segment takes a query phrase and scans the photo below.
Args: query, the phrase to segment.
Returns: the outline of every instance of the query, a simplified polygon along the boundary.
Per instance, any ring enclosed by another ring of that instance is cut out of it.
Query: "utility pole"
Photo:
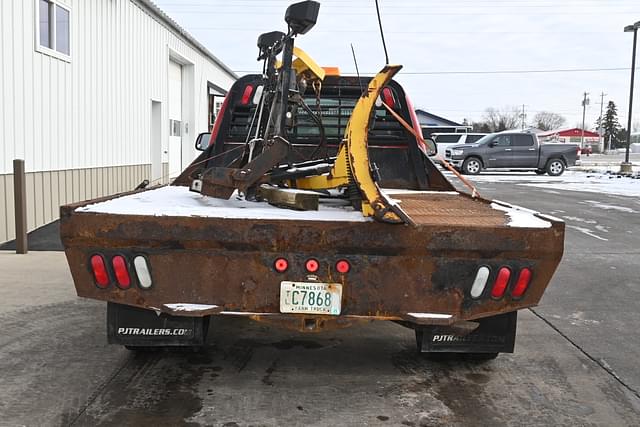
[[[625,155],[625,160],[621,165],[621,172],[626,173],[632,173],[632,165],[629,158],[631,138],[632,112],[633,98],[635,66],[636,56],[637,34],[640,27],[640,21],[637,22],[624,28],[624,32],[633,32],[633,46],[631,66],[630,88],[628,120],[627,133],[627,137]]]
[[[589,99],[588,97],[589,93],[584,91],[584,95],[582,103],[583,109],[582,127],[581,144],[581,149],[584,148],[584,132],[585,122],[586,106],[589,105]]]
[[[525,110],[525,104],[522,104],[522,113],[519,115],[522,121],[522,129],[524,132],[525,126],[525,121],[526,117]]]
[[[601,151],[606,151],[605,149],[602,132],[603,124],[603,101],[605,96],[607,96],[608,95],[603,92],[601,92],[600,112],[599,123],[598,131],[599,137],[599,147],[603,150]]]

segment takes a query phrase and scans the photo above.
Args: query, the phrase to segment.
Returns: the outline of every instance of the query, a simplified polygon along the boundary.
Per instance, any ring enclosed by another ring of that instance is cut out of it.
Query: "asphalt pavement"
[[[633,354],[640,354],[640,279],[639,273],[640,239],[640,199],[634,197],[597,193],[536,188],[526,185],[537,180],[533,173],[515,173],[513,181],[503,181],[505,173],[495,173],[496,177],[500,177],[500,182],[490,182],[491,173],[484,173],[476,185],[481,195],[486,198],[496,198],[564,219],[566,226],[565,252],[561,263],[536,312],[550,324],[632,389],[638,395],[640,391],[640,370]],[[531,176],[531,181],[526,180],[527,175]]]
[[[30,425],[151,425],[164,426],[187,425],[318,425],[488,425],[606,425],[625,426],[640,425],[640,370],[636,368],[640,345],[638,302],[640,291],[637,259],[640,252],[640,201],[632,197],[526,187],[520,173],[517,179],[490,183],[490,175],[477,183],[482,196],[508,201],[565,219],[567,225],[565,256],[539,307],[520,312],[515,354],[503,354],[491,362],[477,363],[464,358],[433,360],[417,355],[412,331],[393,323],[375,322],[344,330],[310,334],[281,330],[240,318],[220,318],[212,321],[209,338],[211,345],[201,352],[178,351],[151,353],[131,353],[121,347],[106,344],[104,304],[76,298],[63,252],[33,252],[23,256],[0,250],[0,384],[0,426]]]

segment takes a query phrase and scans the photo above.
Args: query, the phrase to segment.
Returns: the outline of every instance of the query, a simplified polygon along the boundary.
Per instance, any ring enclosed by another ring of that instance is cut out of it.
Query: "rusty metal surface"
[[[342,315],[406,321],[406,313],[450,313],[453,321],[470,320],[532,306],[538,303],[562,256],[565,223],[555,221],[550,229],[511,228],[501,224],[479,226],[476,219],[467,218],[466,224],[455,224],[448,213],[453,205],[466,212],[485,212],[484,201],[476,201],[460,196],[452,206],[449,195],[424,194],[403,199],[434,213],[448,214],[449,222],[430,214],[416,227],[391,225],[374,222],[348,223],[320,221],[254,220],[184,217],[154,217],[73,212],[77,204],[61,208],[61,236],[79,296],[149,308],[171,303],[215,304],[227,311],[279,314],[280,281],[304,281],[307,276],[303,263],[312,256],[322,265],[317,275],[320,282],[343,284]],[[149,291],[135,285],[124,291],[113,285],[105,290],[96,287],[88,265],[89,256],[101,252],[107,258],[120,253],[130,260],[135,255],[143,255],[149,260],[154,285]],[[493,275],[503,265],[515,271],[527,266],[533,270],[532,283],[522,299],[516,301],[507,295],[501,300],[493,300],[487,291],[476,301],[468,294],[479,265],[489,266]],[[273,267],[274,260],[282,255],[289,260],[290,268],[284,273],[277,273]],[[333,266],[338,259],[348,259],[352,268],[348,274],[338,274]],[[296,315],[296,319],[315,318],[310,315]],[[431,207],[423,204],[428,196]]]
[[[438,193],[419,194],[405,194],[391,195],[394,199],[399,200],[404,211],[419,225],[448,225],[474,227],[494,227],[506,225],[504,212],[491,208],[487,202],[481,199],[471,199],[460,194]]]
[[[265,175],[268,171],[272,170],[276,165],[288,156],[290,148],[290,144],[282,137],[276,136],[265,144],[264,151],[240,168],[238,167],[213,167],[206,170],[202,173],[202,193],[209,196],[214,197],[228,199],[236,188],[245,194],[250,186],[252,186],[259,182],[265,182],[269,180]]]

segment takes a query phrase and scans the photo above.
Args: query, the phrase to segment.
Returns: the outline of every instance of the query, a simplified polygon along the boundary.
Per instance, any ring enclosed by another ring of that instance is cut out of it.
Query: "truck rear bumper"
[[[75,212],[76,205],[62,207],[61,233],[78,296],[153,310],[175,316],[244,315],[260,320],[295,324],[301,330],[336,327],[373,319],[405,321],[417,325],[447,325],[513,311],[537,305],[557,266],[563,252],[564,222],[539,216],[549,223],[547,228],[522,228],[510,226],[504,211],[491,208],[488,202],[454,193],[423,192],[418,196],[410,193],[394,195],[418,225],[414,227],[365,222],[265,220],[129,215]],[[281,282],[285,281],[304,282],[309,280],[342,284],[341,309],[338,316],[280,313]],[[108,286],[97,286],[90,260],[95,254],[103,258],[109,278]],[[132,280],[127,288],[118,285],[114,272],[113,258],[123,257]],[[152,285],[144,289],[136,276],[135,261],[139,256],[147,261]],[[517,298],[513,294],[520,276],[525,269],[532,273],[525,293]],[[510,272],[503,292],[498,298],[491,292],[503,269]],[[471,290],[482,268],[488,271],[484,288],[472,297]],[[277,273],[274,264],[279,257],[288,260],[287,271]],[[346,273],[339,273],[336,268],[337,260],[347,260],[352,268]],[[311,257],[319,263],[319,269],[311,275],[304,266]],[[202,305],[188,314],[176,309],[181,304]]]

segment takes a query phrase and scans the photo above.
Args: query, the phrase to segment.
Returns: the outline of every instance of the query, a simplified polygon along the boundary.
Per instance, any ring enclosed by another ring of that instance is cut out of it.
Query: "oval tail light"
[[[481,266],[478,270],[470,291],[471,297],[475,299],[481,296],[486,286],[490,273],[490,269],[486,266]]]
[[[134,266],[138,280],[139,286],[144,289],[149,289],[152,285],[152,280],[149,268],[145,257],[139,255],[134,258]]]
[[[521,298],[526,291],[530,283],[532,275],[532,271],[528,268],[523,268],[520,272],[516,284],[513,289],[511,294],[513,298]]]
[[[253,90],[254,89],[252,85],[246,85],[241,100],[241,104],[244,105],[248,105],[252,98],[251,97]]]
[[[100,255],[95,254],[90,258],[90,262],[95,282],[98,287],[104,289],[108,287],[110,283],[109,276],[105,263],[104,258]]]
[[[129,273],[127,268],[127,264],[125,259],[122,255],[117,255],[112,258],[112,264],[118,287],[122,289],[128,289],[131,285],[131,281]]]
[[[495,282],[492,289],[491,296],[494,298],[498,299],[503,297],[510,280],[511,274],[511,270],[506,267],[502,267],[498,272]]]

